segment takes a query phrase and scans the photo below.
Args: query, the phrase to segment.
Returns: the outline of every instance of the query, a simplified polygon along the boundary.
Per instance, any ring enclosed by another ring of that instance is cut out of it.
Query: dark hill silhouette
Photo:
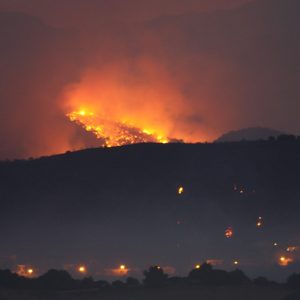
[[[151,266],[149,269],[144,271],[144,274],[145,278],[143,282],[145,286],[150,287],[162,287],[166,285],[168,276],[169,275],[165,274],[162,268],[158,266]]]
[[[242,285],[250,283],[250,279],[240,270],[236,270],[231,272],[227,272],[223,270],[214,270],[209,264],[205,263],[198,269],[194,269],[190,272],[188,277],[191,282],[195,284],[206,285]]]
[[[270,138],[271,137],[278,137],[278,136],[283,134],[282,132],[275,130],[267,128],[255,127],[251,128],[247,128],[228,132],[219,137],[216,141],[217,142],[232,142],[246,140],[250,141],[259,140],[266,140]]]
[[[209,264],[204,262],[200,268],[196,268],[190,271],[187,277],[169,277],[160,266],[151,266],[142,273],[145,275],[141,284],[138,279],[131,277],[123,278],[123,280],[116,280],[110,283],[102,280],[96,281],[91,277],[85,277],[81,279],[75,279],[66,271],[53,269],[49,270],[44,274],[38,277],[27,278],[14,273],[9,270],[0,270],[0,288],[7,288],[13,290],[35,290],[58,291],[84,290],[97,289],[106,289],[111,287],[118,288],[152,288],[183,287],[181,286],[189,287],[197,285],[202,286],[223,286],[230,285],[234,286],[257,285],[261,287],[282,286],[292,290],[299,289],[299,278],[300,274],[293,274],[289,276],[285,284],[281,284],[269,281],[265,278],[261,278],[252,280],[247,277],[242,271],[237,269],[233,271],[229,272],[219,269],[215,269]],[[258,279],[263,285],[257,283]]]
[[[232,267],[231,262],[237,258],[241,260],[255,262],[244,270],[251,275],[268,277],[274,279],[285,277],[293,271],[293,266],[283,269],[276,266],[276,249],[271,248],[275,240],[284,246],[298,238],[300,199],[299,179],[300,167],[300,141],[295,138],[269,141],[203,144],[144,144],[106,149],[92,149],[26,161],[0,162],[0,194],[1,200],[0,223],[0,235],[5,242],[1,249],[1,265],[11,267],[16,263],[29,263],[49,269],[55,263],[60,265],[82,261],[99,261],[101,268],[116,266],[120,260],[128,261],[137,268],[142,268],[146,262],[166,262],[176,264],[179,273],[189,270],[191,262],[213,258],[224,260],[224,267]],[[229,241],[224,236],[224,230],[231,225],[235,234]],[[258,216],[264,216],[264,226],[260,231],[255,226]],[[17,262],[7,259],[13,253],[17,254]],[[184,194],[178,195],[178,186],[184,186]],[[265,266],[262,271],[261,264]]]

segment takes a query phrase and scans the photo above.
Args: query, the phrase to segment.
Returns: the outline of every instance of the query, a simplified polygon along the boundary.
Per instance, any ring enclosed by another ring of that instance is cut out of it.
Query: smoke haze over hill
[[[0,142],[0,158],[17,158],[57,153],[99,144],[91,132],[87,133],[77,125],[69,121],[65,114],[83,109],[95,111],[99,116],[165,138],[183,140],[187,142],[211,141],[230,129],[257,126],[276,128],[285,132],[299,133],[299,50],[299,0],[219,1],[124,1],[58,1],[10,1],[0,0],[1,41],[0,62],[2,67],[0,99],[1,111]]]

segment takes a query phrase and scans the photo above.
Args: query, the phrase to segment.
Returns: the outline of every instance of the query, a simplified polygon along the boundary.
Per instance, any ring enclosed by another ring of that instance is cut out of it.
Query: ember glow
[[[110,271],[111,275],[116,276],[124,276],[128,275],[128,274],[130,270],[126,265],[122,264],[117,268],[115,269],[111,269]]]
[[[90,111],[80,110],[67,114],[67,117],[73,122],[83,127],[86,131],[91,132],[99,139],[103,140],[104,146],[109,147],[125,145],[129,144],[142,143],[152,142],[161,143],[168,143],[169,139],[164,136],[159,134],[154,130],[146,128],[138,128],[136,124],[133,122],[118,120],[118,121],[103,117],[97,115]]]
[[[223,260],[221,259],[209,259],[205,261],[207,262],[206,263],[211,265],[214,266],[218,266],[223,265]]]
[[[283,256],[282,255],[279,259],[279,262],[278,262],[280,266],[286,267],[287,266],[293,262],[293,259],[289,257]]]
[[[233,229],[230,227],[228,227],[225,231],[225,237],[228,238],[232,238],[233,234]]]
[[[31,268],[27,270],[28,275],[32,275],[34,273],[33,268],[32,270]]]
[[[63,110],[68,119],[95,135],[99,140],[99,144],[108,147],[147,142],[166,143],[171,141],[192,142],[205,141],[209,139],[208,135],[198,127],[192,128],[188,126],[186,121],[192,119],[195,113],[191,106],[186,105],[184,96],[177,83],[166,68],[148,59],[140,59],[131,63],[121,62],[117,65],[109,65],[96,70],[88,70],[83,74],[80,82],[66,88],[63,98]],[[132,72],[133,68],[137,72]]]
[[[298,246],[290,246],[288,247],[287,247],[286,251],[288,252],[292,252],[299,251],[300,249],[300,247]]]
[[[34,270],[32,267],[29,267],[25,265],[18,265],[17,268],[16,274],[18,274],[20,276],[26,277],[30,277],[34,276],[36,272]]]
[[[181,185],[178,189],[178,194],[180,195],[184,193],[184,189]]]
[[[84,266],[79,266],[78,268],[78,272],[84,274],[87,272],[86,267]]]

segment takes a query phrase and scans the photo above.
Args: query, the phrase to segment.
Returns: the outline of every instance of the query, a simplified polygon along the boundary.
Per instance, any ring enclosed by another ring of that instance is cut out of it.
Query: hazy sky
[[[80,29],[92,25],[98,25],[104,23],[112,23],[120,21],[131,22],[148,20],[163,15],[176,15],[191,12],[195,12],[212,11],[218,9],[226,9],[237,6],[250,1],[248,0],[188,0],[184,1],[178,0],[155,0],[151,1],[141,0],[113,0],[109,1],[103,0],[63,0],[59,1],[47,0],[1,0],[1,4],[2,10],[13,11],[20,11],[29,13],[40,17],[46,22],[55,26],[73,26]]]
[[[226,131],[243,127],[258,126],[270,127],[299,135],[300,129],[299,118],[300,34],[298,13],[300,6],[299,0],[216,1],[176,0],[155,1],[121,0],[106,1],[102,0],[63,0],[59,1],[41,0],[0,0],[0,63],[1,67],[0,82],[0,159],[26,157],[57,153],[93,145],[91,137],[64,116],[68,113],[86,106],[114,121],[130,120],[132,124],[142,128],[149,127],[170,137],[191,142],[213,140]]]

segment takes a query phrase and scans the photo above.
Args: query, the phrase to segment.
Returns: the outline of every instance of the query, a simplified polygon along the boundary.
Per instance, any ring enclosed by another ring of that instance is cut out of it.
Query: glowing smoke
[[[70,120],[75,122],[105,141],[105,146],[115,146],[140,142],[156,142],[165,143],[175,139],[193,142],[202,140],[200,133],[195,139],[188,136],[184,130],[184,117],[190,113],[190,108],[186,106],[184,97],[181,92],[179,83],[173,80],[164,66],[148,59],[140,59],[131,63],[123,62],[106,66],[99,70],[92,70],[85,72],[81,81],[77,84],[71,86],[66,93],[66,103],[65,111]]]
[[[226,131],[250,126],[273,127],[284,132],[299,133],[299,54],[299,40],[298,21],[299,1],[290,0],[286,8],[283,0],[267,1],[257,1],[241,8],[204,14],[198,12],[245,1],[191,1],[186,2],[178,1],[115,1],[108,5],[106,1],[59,1],[59,8],[49,0],[8,1],[0,0],[0,9],[7,10],[25,11],[37,15],[52,27],[34,17],[17,13],[0,13],[0,35],[1,39],[0,62],[5,71],[0,76],[0,121],[0,158],[12,158],[45,155],[97,145],[108,145],[117,137],[116,145],[134,141],[155,141],[177,139],[189,142],[213,140]],[[94,129],[87,133],[85,124],[71,122],[65,115],[83,110],[92,111],[97,117],[95,127],[105,125],[106,133],[97,141]],[[58,24],[75,30],[58,29]],[[140,23],[130,23],[134,14],[139,16],[133,20]],[[269,37],[266,41],[260,37],[262,33]],[[135,14],[137,4],[142,14]]]

